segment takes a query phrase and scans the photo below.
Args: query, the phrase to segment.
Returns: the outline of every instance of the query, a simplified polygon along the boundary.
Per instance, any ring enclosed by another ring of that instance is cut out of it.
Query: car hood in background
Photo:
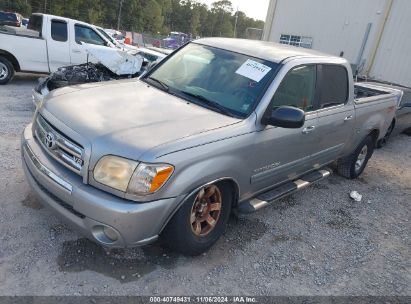
[[[105,47],[90,45],[92,44],[85,44],[87,52],[93,57],[90,61],[103,64],[106,67],[112,72],[120,76],[123,75],[131,75],[135,74],[141,70],[143,59],[141,56],[134,56],[133,54],[123,50]]]

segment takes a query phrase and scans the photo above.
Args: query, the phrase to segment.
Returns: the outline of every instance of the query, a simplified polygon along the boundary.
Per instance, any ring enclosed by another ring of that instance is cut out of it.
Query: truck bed
[[[354,95],[355,99],[357,99],[371,97],[389,94],[390,92],[379,89],[373,88],[367,85],[368,84],[355,83],[354,86]]]
[[[37,31],[28,29],[24,27],[1,26],[0,26],[0,33],[3,34],[20,36],[32,38],[40,38],[40,33]]]
[[[360,104],[379,101],[383,101],[388,99],[395,98],[397,101],[401,94],[396,90],[384,89],[380,87],[375,87],[371,85],[364,83],[354,83],[354,100],[356,104]]]

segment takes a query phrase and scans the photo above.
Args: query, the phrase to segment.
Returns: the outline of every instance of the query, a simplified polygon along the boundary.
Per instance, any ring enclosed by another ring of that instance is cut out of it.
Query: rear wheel
[[[411,136],[411,128],[409,128],[404,131],[402,132],[405,134]]]
[[[387,143],[393,131],[395,124],[395,122],[393,121],[390,126],[385,135],[382,139],[378,140],[377,143],[376,147],[379,148],[380,148],[384,147]]]
[[[3,57],[0,56],[0,85],[4,85],[10,82],[12,79],[14,75],[14,70],[13,66],[7,58]]]
[[[337,170],[339,174],[345,177],[350,179],[354,179],[361,175],[365,168],[369,159],[372,155],[374,150],[374,142],[372,137],[368,135],[355,150],[352,154],[337,161]]]
[[[231,210],[232,198],[232,193],[229,188],[223,182],[206,186],[202,188],[195,194],[187,200],[186,200],[167,225],[162,235],[164,242],[172,249],[187,255],[198,255],[208,250],[219,238],[225,230]]]

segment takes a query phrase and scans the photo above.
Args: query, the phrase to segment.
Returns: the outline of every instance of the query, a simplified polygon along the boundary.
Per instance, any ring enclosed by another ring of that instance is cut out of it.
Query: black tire
[[[377,141],[376,147],[379,149],[385,146],[386,146],[387,143],[393,131],[395,126],[395,122],[393,121],[390,126],[385,135],[383,138]]]
[[[4,85],[10,82],[13,78],[15,73],[14,68],[10,61],[7,58],[0,56],[0,85]]]
[[[346,157],[342,158],[337,161],[337,171],[340,175],[349,179],[354,179],[360,176],[364,170],[369,160],[373,153],[374,149],[374,141],[371,136],[367,136],[358,146],[353,153]],[[361,164],[356,162],[360,160],[360,154],[364,157]]]
[[[219,189],[222,200],[220,214],[213,229],[209,233],[204,236],[199,236],[195,234],[194,229],[190,220],[195,203],[201,190],[196,193],[185,201],[169,222],[161,235],[162,242],[170,249],[189,256],[194,256],[199,255],[205,252],[218,240],[225,230],[230,216],[233,197],[233,193],[228,185],[222,182],[222,183],[213,184]]]
[[[411,136],[411,128],[409,128],[404,131],[402,132],[405,134],[409,136]]]

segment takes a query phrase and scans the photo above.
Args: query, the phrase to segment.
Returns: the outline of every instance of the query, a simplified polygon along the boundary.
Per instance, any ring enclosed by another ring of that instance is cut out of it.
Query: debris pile
[[[85,83],[107,81],[120,78],[119,76],[114,74],[104,66],[101,64],[88,63],[84,64],[59,68],[56,72],[51,74],[48,78],[47,88],[51,91],[58,88],[67,86]]]

